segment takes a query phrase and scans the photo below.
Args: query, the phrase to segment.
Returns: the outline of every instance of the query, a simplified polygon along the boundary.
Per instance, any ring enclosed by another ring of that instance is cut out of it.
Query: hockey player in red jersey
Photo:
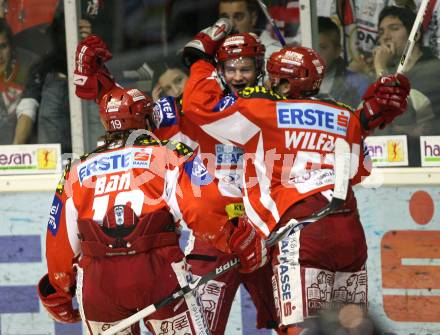
[[[205,234],[199,234],[195,238],[191,236],[186,250],[188,262],[194,275],[203,275],[235,257],[231,250],[227,234],[216,223],[225,223],[225,220],[237,221],[243,214],[243,207],[241,199],[242,149],[231,145],[226,145],[211,137],[201,130],[199,126],[191,122],[181,113],[180,98],[166,97],[156,102],[151,120],[155,135],[161,138],[178,140],[197,150],[213,177],[218,189],[203,196],[203,204],[206,208],[206,213],[212,212],[224,217],[223,221],[216,221],[206,216],[192,217],[193,226],[199,232],[203,230]],[[224,334],[233,300],[241,282],[245,286],[257,308],[257,328],[274,328],[276,315],[272,295],[262,294],[271,283],[272,273],[270,263],[260,269],[255,268],[252,273],[243,273],[243,269],[233,269],[208,283],[207,288],[201,290],[201,296],[212,334]],[[221,95],[242,88],[255,85],[262,76],[263,66],[264,48],[255,35],[246,33],[232,36],[224,42],[218,53],[220,62],[218,70],[223,76],[212,73],[219,83],[218,89]],[[82,98],[95,98],[110,87],[108,79],[109,75],[102,63],[108,59],[109,52],[102,41],[95,36],[81,42],[77,49],[77,60],[76,76],[85,80],[77,81],[76,92]],[[222,102],[235,99],[234,95],[228,94]],[[225,106],[218,104],[212,112],[220,110]],[[239,222],[245,228],[244,221]]]
[[[268,237],[274,229],[281,227],[292,218],[299,219],[309,216],[323,208],[331,197],[334,184],[334,145],[337,138],[345,139],[350,145],[353,156],[352,165],[351,186],[357,183],[368,174],[366,154],[363,149],[363,136],[376,127],[383,127],[405,111],[410,84],[403,75],[382,77],[367,90],[362,107],[354,112],[347,107],[332,101],[326,101],[309,98],[318,93],[325,68],[324,62],[314,50],[301,47],[292,48],[287,47],[271,55],[267,65],[271,89],[263,87],[248,87],[238,92],[238,99],[218,113],[211,112],[220,97],[218,83],[211,75],[215,68],[212,62],[218,40],[219,32],[228,30],[228,21],[220,20],[209,30],[202,31],[184,48],[184,56],[192,62],[189,79],[184,92],[183,105],[185,116],[219,141],[244,148],[243,167],[244,172],[243,199],[247,215],[261,236]],[[367,247],[353,192],[350,187],[343,213],[328,216],[280,242],[272,254],[274,292],[277,303],[280,327],[285,327],[288,334],[297,334],[307,327],[307,320],[323,309],[351,303],[359,304],[364,309],[367,304],[367,275],[365,267],[367,256]]]
[[[133,130],[139,127],[147,128],[147,115],[151,113],[152,101],[138,90],[115,87],[101,97],[100,116],[107,132],[104,145],[67,168],[56,191],[50,213],[46,241],[46,253],[48,272],[38,283],[38,294],[43,305],[56,321],[67,323],[78,322],[81,316],[88,334],[98,334],[112,325],[170,294],[191,280],[191,275],[178,244],[178,220],[182,218],[197,232],[204,227],[192,225],[202,215],[217,223],[225,218],[205,211],[199,198],[212,192],[212,178],[190,148],[178,141],[156,141],[145,133],[140,135]],[[174,334],[209,334],[206,318],[197,295],[187,294],[185,298],[159,310],[144,320],[148,329],[157,335],[166,327],[172,327]],[[237,226],[221,224],[222,232],[227,238],[229,249],[234,251],[240,259],[243,271],[250,271],[260,263],[264,263],[265,254],[254,252],[263,243],[256,233],[253,239],[246,238],[253,232],[241,222]],[[139,325],[134,325],[123,334],[139,334]],[[76,295],[79,305],[79,312],[73,308],[72,299]]]

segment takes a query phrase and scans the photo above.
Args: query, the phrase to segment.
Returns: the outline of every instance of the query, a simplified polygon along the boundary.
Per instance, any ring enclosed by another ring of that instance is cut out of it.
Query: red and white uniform
[[[208,135],[196,124],[192,122],[180,111],[173,98],[167,97],[156,102],[153,118],[157,129],[153,132],[160,138],[167,138],[180,141],[197,150],[204,163],[211,175],[215,177],[213,181],[216,187],[210,188],[211,192],[203,194],[202,207],[206,210],[187,213],[191,218],[193,230],[195,235],[191,237],[185,251],[187,260],[190,265],[193,274],[201,276],[235,257],[229,250],[228,241],[231,225],[226,221],[230,218],[241,216],[243,212],[241,195],[242,161],[243,149],[232,145],[226,145]],[[239,285],[243,284],[249,293],[257,309],[257,328],[269,328],[274,327],[276,318],[273,297],[265,288],[271,284],[272,269],[269,263],[258,270],[248,274],[239,273],[238,269],[232,269],[209,283],[199,291],[212,334],[223,334],[225,330],[232,304]],[[211,114],[220,108],[219,99],[212,106]],[[223,96],[223,90],[217,85],[215,93]],[[227,101],[234,101],[234,97],[227,97]],[[194,215],[203,213],[199,218]],[[217,78],[214,72],[211,77]],[[220,229],[223,224],[224,230]]]
[[[68,292],[76,284],[82,318],[86,323],[89,334],[98,334],[113,324],[172,293],[177,287],[186,285],[191,276],[183,259],[183,253],[179,248],[175,222],[183,215],[187,223],[191,226],[191,218],[185,213],[192,213],[196,218],[200,195],[193,191],[208,191],[212,185],[208,175],[192,156],[192,150],[180,143],[164,141],[161,145],[144,137],[134,145],[105,150],[86,157],[80,162],[73,165],[57,188],[51,209],[46,242],[46,253],[50,283],[57,291]],[[163,332],[165,328],[174,330],[176,334],[207,334],[207,327],[200,305],[195,296],[188,295],[183,304],[179,301],[159,310],[148,318],[147,327],[156,334]],[[102,226],[107,211],[117,205],[129,205],[139,219],[133,231],[121,240],[106,234]],[[79,259],[76,272],[73,265]],[[139,330],[132,328],[134,335]]]
[[[285,224],[289,219],[305,217],[320,209],[329,201],[334,184],[334,143],[337,138],[343,138],[349,143],[353,154],[351,183],[355,184],[368,174],[364,155],[360,124],[356,115],[344,107],[334,103],[317,100],[288,100],[262,87],[249,87],[240,92],[237,101],[219,113],[209,112],[215,98],[216,82],[209,77],[214,68],[210,63],[200,60],[192,65],[191,72],[183,97],[183,107],[186,117],[199,124],[203,130],[224,143],[241,146],[244,150],[243,167],[244,172],[243,199],[246,213],[262,236],[268,236],[275,227]],[[339,303],[352,302],[366,303],[366,274],[364,265],[366,260],[366,244],[356,207],[356,202],[351,190],[345,206],[349,213],[332,215],[289,237],[279,243],[272,255],[274,275],[273,287],[281,325],[299,324],[307,317],[330,305],[335,297]],[[317,277],[321,277],[326,274],[326,291],[312,303],[314,296],[309,295],[308,287],[313,288]],[[344,295],[341,289],[349,285],[345,282],[357,280],[357,291]],[[339,261],[332,256],[339,257],[341,253],[345,256]],[[353,295],[358,300],[349,300]],[[332,231],[331,235],[322,233]]]
[[[364,166],[364,153],[359,121],[354,114],[342,106],[333,103],[316,100],[287,100],[273,92],[261,87],[248,87],[239,93],[240,98],[229,107],[218,113],[209,113],[209,102],[214,100],[212,87],[218,84],[208,76],[214,68],[210,63],[200,60],[191,67],[191,75],[187,84],[183,99],[183,108],[187,117],[199,124],[202,129],[223,143],[243,147],[246,154],[243,161],[245,178],[243,200],[247,214],[261,234],[267,238],[289,206],[313,194],[333,188],[334,178],[333,166],[334,158],[334,144],[337,137],[344,138],[351,146],[352,152],[358,155],[360,164],[352,180],[357,182],[368,173]]]

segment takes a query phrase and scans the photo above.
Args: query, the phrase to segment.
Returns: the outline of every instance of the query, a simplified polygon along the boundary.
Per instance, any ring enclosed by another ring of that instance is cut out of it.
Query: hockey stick
[[[274,32],[280,42],[283,47],[287,45],[286,44],[285,40],[276,24],[274,20],[270,15],[266,6],[263,2],[262,0],[257,0],[258,3],[262,11],[271,25]]]
[[[334,166],[335,174],[335,180],[333,196],[329,204],[319,211],[306,218],[298,220],[292,219],[283,227],[272,233],[270,237],[265,241],[268,246],[272,246],[287,236],[295,233],[312,223],[317,221],[330,214],[344,203],[347,194],[350,172],[350,164],[351,158],[349,145],[345,140],[338,138],[335,143],[335,162]],[[112,335],[147,317],[159,309],[195,290],[202,285],[239,265],[239,259],[235,258],[220,266],[177,291],[155,303],[150,305],[106,330],[101,335]]]
[[[421,26],[429,1],[430,0],[423,0],[419,8],[416,18],[414,22],[410,33],[404,50],[402,55],[396,73],[400,74],[404,73],[409,59],[416,41],[415,37]]]

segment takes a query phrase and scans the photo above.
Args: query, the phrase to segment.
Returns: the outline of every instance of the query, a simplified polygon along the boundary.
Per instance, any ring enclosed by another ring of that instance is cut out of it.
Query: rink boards
[[[383,327],[385,334],[414,335],[440,334],[440,188],[432,186],[402,186],[396,187],[384,186],[377,189],[357,188],[356,194],[369,248],[368,270],[369,274],[369,292],[370,310],[373,316]],[[37,298],[35,285],[45,271],[44,254],[44,240],[48,211],[52,198],[51,192],[22,192],[18,193],[2,193],[0,207],[0,335],[81,335],[81,325],[67,326],[58,324],[50,320]],[[246,291],[242,289],[237,293],[226,334],[271,334],[271,331],[255,331],[255,312]]]

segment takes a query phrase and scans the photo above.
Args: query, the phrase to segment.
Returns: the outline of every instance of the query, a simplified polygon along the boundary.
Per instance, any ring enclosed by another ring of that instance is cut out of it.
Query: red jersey
[[[159,100],[155,103],[153,117],[155,129],[154,134],[162,139],[171,139],[184,143],[189,146],[198,153],[211,174],[216,177],[219,191],[219,198],[226,197],[225,201],[229,203],[241,201],[242,171],[242,161],[243,149],[236,146],[225,144],[210,136],[200,128],[200,125],[187,118],[184,111],[182,113],[180,104],[172,97],[167,97]],[[225,96],[217,81],[213,88],[215,92],[214,96],[220,97],[208,107],[211,113],[215,113],[224,107],[224,101],[232,102],[236,99],[231,96]],[[211,77],[216,78],[213,73]]]
[[[182,218],[196,233],[205,234],[204,226],[199,224],[206,213],[199,198],[211,193],[215,187],[209,174],[190,148],[178,142],[164,141],[160,143],[146,139],[140,139],[135,145],[103,150],[83,158],[80,162],[73,164],[72,168],[67,168],[60,183],[57,188],[51,208],[46,240],[46,253],[49,277],[52,285],[58,290],[66,292],[73,286],[75,279],[72,266],[75,258],[81,255],[81,243],[78,236],[78,223],[90,219],[100,225],[108,210],[114,206],[129,204],[138,218],[162,209],[170,211],[176,221]],[[220,239],[229,237],[228,225],[218,224],[220,231],[215,235]],[[212,214],[213,223],[210,228],[209,234],[217,222],[221,223],[224,216],[216,216]],[[225,241],[219,241],[221,245]]]
[[[198,124],[192,122],[182,113],[177,101],[172,96],[158,100],[155,104],[153,118],[155,129],[154,134],[160,138],[176,140],[186,144],[196,151],[203,163],[214,178],[213,182],[217,187],[210,187],[211,191],[204,194],[202,203],[198,205],[204,208],[204,215],[198,219],[194,217],[194,213],[199,213],[199,211],[191,211],[192,227],[199,225],[204,227],[196,229],[205,231],[202,237],[197,231],[195,234],[210,243],[222,252],[229,252],[227,235],[223,231],[229,231],[228,219],[240,216],[244,213],[242,202],[242,163],[243,149],[233,145],[225,144],[213,138],[203,131]],[[217,83],[216,87],[218,95],[223,97],[223,92]],[[214,104],[210,112],[214,113],[219,107]],[[220,229],[221,223],[222,221],[225,229]]]
[[[238,93],[239,97],[234,103],[217,113],[212,113],[211,109],[214,103],[220,96],[215,97],[213,87],[218,84],[209,77],[214,68],[210,63],[200,60],[192,65],[190,78],[187,83],[183,98],[183,109],[187,118],[200,125],[203,130],[223,143],[243,147],[246,154],[243,159],[244,179],[244,187],[243,202],[248,216],[262,236],[268,236],[278,222],[285,211],[293,204],[313,194],[333,188],[334,182],[334,144],[337,137],[345,139],[351,146],[352,153],[356,155],[356,162],[352,161],[353,169],[352,184],[359,182],[361,177],[369,174],[364,165],[364,152],[359,119],[347,107],[333,102],[310,99],[304,100],[290,100],[262,87],[249,87]]]

